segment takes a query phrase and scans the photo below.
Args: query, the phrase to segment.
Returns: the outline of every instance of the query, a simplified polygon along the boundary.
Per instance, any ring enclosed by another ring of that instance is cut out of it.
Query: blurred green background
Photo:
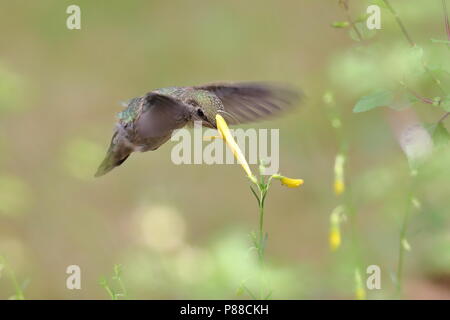
[[[396,52],[408,45],[388,12],[382,10],[382,29],[363,42],[354,42],[347,29],[331,28],[332,22],[346,20],[345,11],[333,0],[249,1],[134,1],[3,1],[1,2],[0,22],[0,254],[5,260],[0,276],[0,299],[6,299],[16,292],[9,275],[12,269],[19,283],[28,282],[23,294],[30,299],[109,299],[98,281],[102,276],[110,279],[115,264],[121,264],[128,298],[147,299],[249,298],[246,293],[238,295],[241,283],[251,283],[258,266],[251,250],[250,232],[257,229],[257,207],[240,166],[175,165],[170,161],[171,141],[155,152],[135,154],[122,166],[99,180],[92,178],[110,140],[116,113],[122,109],[118,103],[159,87],[198,84],[223,80],[283,81],[302,88],[308,97],[303,105],[288,116],[257,124],[257,128],[280,128],[280,171],[288,176],[304,178],[305,184],[299,189],[288,189],[274,184],[267,199],[265,224],[269,236],[266,259],[273,299],[350,299],[354,297],[354,250],[351,223],[342,222],[342,247],[331,253],[328,242],[330,212],[343,201],[333,193],[334,161],[340,144],[331,125],[322,95],[332,91],[343,123],[348,152],[346,177],[357,216],[354,226],[364,279],[367,265],[379,265],[382,272],[382,290],[367,291],[368,299],[391,298],[395,288],[391,275],[396,271],[400,228],[406,205],[409,176],[408,162],[393,133],[391,119],[402,113],[381,108],[362,114],[351,113],[356,101],[376,86],[390,81],[385,73],[395,73],[398,62]],[[412,250],[405,255],[405,298],[450,298],[449,153],[442,150],[432,158],[418,184],[416,197],[421,203],[421,210],[413,212],[407,238]],[[445,45],[431,43],[430,38],[445,39],[441,1],[392,1],[414,38],[424,49],[430,61],[446,64],[450,54]],[[412,110],[423,124],[438,120],[443,110],[418,103]],[[82,290],[66,289],[66,267],[73,264],[81,266]],[[73,3],[81,7],[81,30],[66,29],[66,8]],[[355,18],[364,14],[369,1],[351,1],[350,13]],[[437,95],[427,78],[414,87],[423,94]]]

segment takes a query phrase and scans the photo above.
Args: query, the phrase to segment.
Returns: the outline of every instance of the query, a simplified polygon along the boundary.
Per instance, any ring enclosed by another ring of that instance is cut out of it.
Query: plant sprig
[[[121,298],[126,298],[128,295],[127,291],[122,280],[122,265],[118,264],[115,264],[113,269],[114,271],[113,276],[112,274],[111,280],[116,283],[120,290],[117,290],[110,286],[108,281],[106,277],[102,277],[99,281],[99,285],[104,288],[112,300],[118,300]]]

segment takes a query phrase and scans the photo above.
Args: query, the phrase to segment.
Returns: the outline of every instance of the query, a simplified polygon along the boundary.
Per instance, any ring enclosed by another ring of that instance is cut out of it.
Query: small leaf
[[[356,113],[368,111],[377,107],[387,106],[392,103],[393,99],[393,92],[386,90],[378,90],[372,94],[362,97],[356,104],[353,110]]]
[[[271,297],[273,292],[271,289],[270,291],[264,299],[265,300],[269,300]]]
[[[371,0],[370,3],[374,5],[378,5],[381,8],[388,9],[388,8],[383,0]]]
[[[122,271],[122,265],[120,264],[115,264],[114,267],[114,274],[116,278],[120,278]]]
[[[98,281],[98,283],[101,287],[105,287],[107,286],[107,282],[105,277],[101,277]]]
[[[411,251],[411,247],[408,241],[406,240],[408,239],[403,238],[405,239],[402,239],[401,243],[403,247],[406,251]]]
[[[365,22],[369,16],[370,16],[372,15],[368,13],[364,13],[366,14],[363,14],[357,17],[354,21],[355,22],[362,22],[366,23]]]
[[[410,54],[410,58],[414,61],[412,62],[418,62],[420,63],[422,61],[424,53],[424,51],[422,47],[415,45],[415,46],[411,48]]]
[[[398,111],[403,110],[410,107],[412,103],[413,104],[418,101],[420,100],[409,92],[401,92],[397,94],[396,95],[392,102],[389,106],[390,108]]]
[[[360,41],[361,39],[364,40],[372,38],[376,34],[376,30],[374,29],[372,30],[367,28],[366,23],[364,22],[356,22],[358,23],[354,23],[354,28],[349,29],[349,34],[352,39],[356,41]],[[354,30],[357,29],[358,33]]]
[[[245,289],[243,288],[243,284],[242,284],[237,288],[236,295],[239,296],[240,296],[244,293]]]
[[[447,145],[450,140],[450,134],[442,122],[438,122],[432,130],[432,138],[434,146],[437,147]]]
[[[445,111],[450,112],[450,95],[448,95],[443,98],[439,98],[439,100],[438,105],[444,109]]]
[[[414,104],[420,101],[420,99],[409,92],[406,95],[407,99],[410,104]]]
[[[450,45],[450,41],[446,40],[436,39],[432,38],[430,39],[432,43],[438,43]]]
[[[339,21],[332,23],[331,27],[332,26],[334,28],[346,28],[351,24],[347,21]]]
[[[414,208],[418,210],[420,210],[421,206],[421,204],[419,200],[416,198],[414,196],[411,200],[411,202]]]
[[[256,192],[251,185],[250,188],[253,194],[259,203],[260,200],[259,197]]]
[[[433,101],[432,105],[435,106],[439,106],[441,104],[442,98],[438,96],[439,97],[435,97],[431,100]]]

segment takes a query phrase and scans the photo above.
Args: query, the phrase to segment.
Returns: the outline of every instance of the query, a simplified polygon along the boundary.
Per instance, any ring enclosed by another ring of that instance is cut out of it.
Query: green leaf
[[[120,278],[122,271],[122,265],[120,264],[115,264],[114,267],[114,274],[115,278]]]
[[[370,3],[370,4],[377,5],[381,8],[388,9],[388,8],[383,0],[371,0]]]
[[[379,90],[371,94],[363,97],[356,103],[356,104],[353,110],[356,113],[368,111],[377,107],[387,106],[392,103],[394,95],[391,91],[385,90]]]
[[[351,24],[347,21],[339,21],[332,23],[331,27],[332,26],[334,28],[346,28]]]
[[[408,101],[410,104],[414,104],[420,101],[421,100],[409,92],[407,92],[406,96]]]
[[[360,22],[366,23],[367,18],[370,16],[371,16],[371,14],[365,13],[360,15],[354,20],[355,23]]]
[[[433,142],[436,147],[447,145],[450,140],[450,134],[442,122],[438,122],[440,123],[436,124],[434,130],[433,129],[432,136]]]
[[[446,96],[439,101],[439,106],[443,108],[445,111],[450,112],[450,95],[448,95]]]
[[[436,39],[432,38],[430,39],[432,43],[438,43],[450,45],[450,41],[446,40]]]
[[[376,30],[375,29],[371,30],[367,28],[366,23],[367,22],[356,22],[358,23],[354,23],[354,28],[349,29],[349,34],[351,38],[355,41],[361,41],[360,37],[364,40],[372,38],[376,34]],[[358,34],[354,29],[356,28],[358,30]]]
[[[424,55],[424,51],[422,47],[416,45],[409,50],[411,50],[409,54],[411,59],[415,63],[420,63],[422,60]]]

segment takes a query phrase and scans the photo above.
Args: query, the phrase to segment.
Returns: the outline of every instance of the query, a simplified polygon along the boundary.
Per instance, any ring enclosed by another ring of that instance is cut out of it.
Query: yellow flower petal
[[[343,154],[339,154],[336,156],[334,169],[335,175],[334,190],[336,195],[340,195],[341,194],[345,191],[344,174],[345,157]]]
[[[360,287],[356,289],[355,296],[356,300],[365,300],[366,298],[366,293],[364,289],[365,288]]]
[[[364,285],[361,274],[359,269],[356,269],[355,272],[355,299],[360,300],[365,300],[366,298],[366,292],[364,288]]]
[[[342,194],[345,190],[345,185],[343,181],[341,180],[336,180],[334,184],[334,190],[336,195],[338,195]]]
[[[243,154],[238,145],[234,139],[231,133],[225,120],[221,115],[217,114],[216,117],[216,122],[218,130],[222,138],[224,139],[236,158],[241,165],[244,170],[249,178],[255,183],[257,183],[256,179],[252,173],[248,164]]]
[[[294,179],[286,177],[281,177],[280,179],[282,184],[286,186],[291,188],[295,188],[298,187],[304,183],[304,180],[302,179]]]
[[[341,243],[341,237],[340,230],[338,226],[335,225],[331,227],[331,228],[329,236],[329,242],[331,251],[335,251],[340,247]]]

